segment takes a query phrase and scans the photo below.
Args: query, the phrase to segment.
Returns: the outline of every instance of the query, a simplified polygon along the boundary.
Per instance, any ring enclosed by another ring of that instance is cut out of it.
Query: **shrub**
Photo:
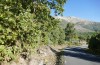
[[[89,46],[88,45],[89,49],[93,50],[95,52],[99,52],[100,50],[100,34],[96,34],[98,35],[91,37],[89,41],[88,40]]]

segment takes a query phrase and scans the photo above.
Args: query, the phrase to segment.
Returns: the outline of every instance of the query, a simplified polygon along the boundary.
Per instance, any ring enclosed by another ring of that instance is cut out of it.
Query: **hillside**
[[[70,22],[70,23],[74,23],[75,25],[75,29],[79,32],[91,32],[100,31],[100,23],[99,22],[91,21],[79,18],[75,17],[67,17],[55,16],[56,19],[60,19],[61,21],[60,25],[61,25],[62,28],[65,28],[67,23]]]

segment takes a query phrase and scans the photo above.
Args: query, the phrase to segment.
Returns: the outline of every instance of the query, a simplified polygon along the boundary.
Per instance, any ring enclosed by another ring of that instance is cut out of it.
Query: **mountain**
[[[69,22],[75,24],[75,29],[79,32],[92,32],[99,31],[100,33],[100,22],[91,21],[79,18],[75,17],[65,17],[59,16],[55,16],[54,18],[58,19],[62,22],[60,24],[62,28],[65,28],[68,22],[69,24]]]

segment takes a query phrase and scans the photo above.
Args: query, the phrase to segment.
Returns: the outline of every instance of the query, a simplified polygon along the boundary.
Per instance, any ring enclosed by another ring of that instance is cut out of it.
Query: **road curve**
[[[84,48],[87,46],[82,46],[80,47],[66,48],[64,48],[66,49],[61,52],[63,52],[62,56],[64,57],[64,65],[100,65],[100,57],[98,56],[93,55],[85,52],[83,49]]]

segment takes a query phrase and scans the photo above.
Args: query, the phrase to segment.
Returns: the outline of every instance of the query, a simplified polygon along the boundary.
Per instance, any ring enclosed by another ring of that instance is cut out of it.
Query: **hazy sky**
[[[68,0],[64,7],[65,11],[64,10],[63,16],[73,16],[81,18],[95,21],[100,22],[100,0]]]

